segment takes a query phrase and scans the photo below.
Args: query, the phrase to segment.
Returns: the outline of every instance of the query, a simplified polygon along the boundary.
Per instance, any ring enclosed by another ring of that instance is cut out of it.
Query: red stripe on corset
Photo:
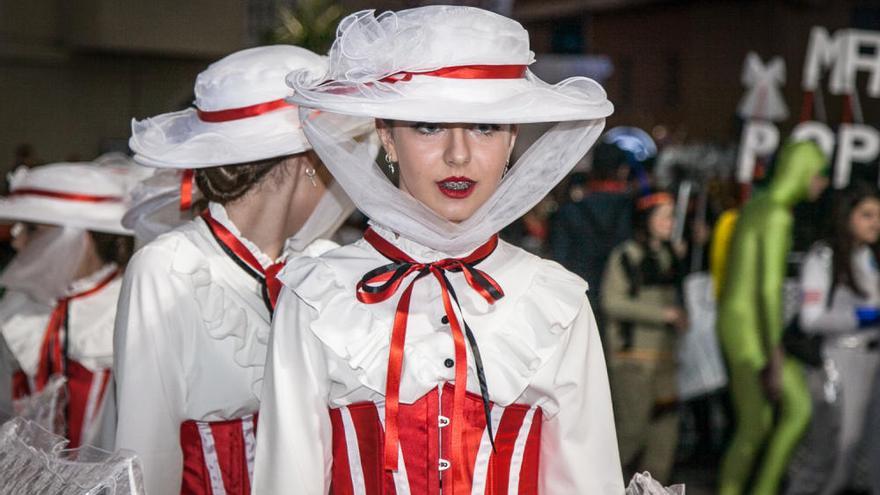
[[[349,406],[349,410],[356,435],[358,449],[361,453],[374,451],[379,452],[380,447],[384,444],[384,434],[383,430],[375,427],[380,421],[377,409],[373,403]],[[367,494],[375,494],[386,493],[382,487],[384,479],[382,466],[374,462],[370,457],[361,455],[360,462],[364,480],[364,484]]]
[[[538,408],[533,416],[532,423],[524,452],[522,468],[520,474],[519,493],[538,493],[538,480],[539,478],[538,467],[540,463],[540,447],[539,443],[543,418],[542,411]]]
[[[489,468],[491,484],[491,494],[508,494],[509,473],[514,446],[520,427],[527,412],[525,408],[512,409],[508,407],[503,416],[495,437],[496,450],[490,458]]]
[[[250,495],[250,479],[252,475],[247,457],[255,453],[248,450],[243,431],[243,418],[222,421],[204,422],[189,420],[182,423],[180,429],[180,441],[183,457],[183,472],[181,490],[181,495],[213,495],[209,464],[210,460],[205,458],[205,448],[200,431],[200,424],[208,426],[213,442],[213,449],[222,479],[223,487],[227,495]],[[257,422],[257,414],[252,415],[254,435],[256,434]]]
[[[68,448],[78,448],[81,444],[83,430],[90,425],[84,424],[90,391],[93,383],[97,376],[78,362],[69,360],[66,374],[68,399],[66,416],[68,437],[70,441]],[[108,369],[101,378],[99,394],[96,401],[98,405],[102,404],[110,374]]]
[[[340,409],[330,409],[330,416],[333,433],[332,448],[333,463],[332,468],[330,493],[336,495],[354,495],[354,489],[352,480],[350,476],[350,461],[348,457],[347,440]],[[343,473],[343,475],[336,475],[339,473]]]

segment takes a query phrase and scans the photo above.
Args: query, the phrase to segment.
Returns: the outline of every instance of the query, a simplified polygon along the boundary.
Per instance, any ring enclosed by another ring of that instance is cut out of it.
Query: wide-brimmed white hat
[[[573,77],[552,86],[540,80],[526,68],[534,59],[526,30],[518,22],[479,8],[456,6],[429,6],[377,15],[372,10],[355,13],[341,21],[330,55],[330,68],[321,79],[299,70],[286,77],[294,93],[288,100],[299,105],[305,134],[315,150],[358,207],[372,221],[421,244],[451,255],[467,253],[528,211],[560,182],[597,140],[613,108],[600,84],[585,77]],[[514,162],[492,196],[466,220],[456,223],[443,218],[389,181],[366,146],[340,136],[336,120],[355,119],[372,123],[376,118],[424,122],[519,124],[555,123]]]
[[[527,69],[536,60],[529,48],[528,32],[516,21],[488,11],[469,7],[431,6],[377,15],[372,10],[356,13],[344,19],[339,26],[336,40],[331,50],[329,72],[321,78],[302,70],[291,73],[286,80],[295,91],[289,101],[347,115],[416,121],[445,122],[513,123],[554,122],[606,118],[614,110],[601,86],[594,81],[583,77],[571,78],[554,85],[543,82]]]
[[[102,163],[90,162],[58,163],[31,168],[20,167],[9,175],[10,195],[0,199],[0,220],[15,221],[66,226],[108,233],[128,235],[132,233],[120,223],[128,207],[127,199],[130,191],[149,171],[132,163],[126,164],[115,161]]]
[[[284,101],[292,92],[285,84],[285,75],[295,69],[321,76],[327,71],[327,59],[303,48],[286,45],[276,45],[247,49],[234,53],[212,64],[196,78],[194,107],[133,122],[129,144],[135,155],[135,160],[144,165],[168,168],[198,168],[249,162],[300,153],[311,148],[302,132],[295,106]]]

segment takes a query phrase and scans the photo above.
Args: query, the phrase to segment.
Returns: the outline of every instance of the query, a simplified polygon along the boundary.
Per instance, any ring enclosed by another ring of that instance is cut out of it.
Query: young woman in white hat
[[[295,259],[280,275],[285,288],[276,311],[268,360],[257,449],[255,489],[256,493],[347,494],[469,494],[473,493],[570,494],[623,493],[623,488],[605,363],[584,280],[551,263],[497,239],[497,232],[532,207],[558,183],[595,142],[612,107],[598,83],[579,77],[554,85],[543,83],[526,69],[533,59],[525,29],[510,19],[476,8],[432,6],[375,16],[373,10],[353,14],[340,23],[328,74],[316,78],[299,71],[288,76],[295,102],[303,107],[304,129],[315,150],[373,225],[362,240],[316,257]],[[340,136],[332,122],[342,114],[377,122],[386,165],[400,180],[396,187],[379,167],[365,159],[368,149]],[[508,163],[520,123],[557,122],[515,163]],[[318,117],[307,115],[306,107],[322,111]]]
[[[132,250],[132,234],[119,223],[125,211],[127,194],[144,174],[131,165],[87,163],[63,163],[15,170],[10,179],[10,195],[0,201],[0,220],[17,221],[15,245],[19,253],[0,277],[0,284],[8,290],[0,305],[0,334],[12,360],[12,399],[31,399],[32,407],[25,400],[17,407],[38,415],[35,396],[39,393],[51,395],[53,377],[64,376],[63,425],[57,425],[50,416],[46,426],[67,437],[70,448],[101,442],[101,418],[104,413],[113,356],[113,326],[123,270]],[[53,410],[56,403],[53,399],[41,401]]]
[[[306,50],[286,45],[246,49],[219,60],[197,77],[195,108],[135,122],[130,143],[138,162],[161,168],[195,168],[195,182],[208,204],[201,216],[154,240],[138,251],[126,272],[116,330],[116,389],[119,413],[115,446],[136,451],[142,460],[148,494],[187,493],[250,494],[255,435],[258,423],[259,396],[271,318],[278,286],[275,275],[284,262],[302,254],[318,254],[336,245],[326,239],[354,208],[339,186],[334,184],[302,134],[296,107],[283,101],[291,92],[283,78],[290,71],[326,72],[326,59]],[[163,198],[159,195],[156,203],[144,200],[144,219]],[[184,201],[191,183],[184,181],[181,195]],[[345,128],[342,133],[357,133],[357,129]],[[139,214],[128,219],[137,225]]]

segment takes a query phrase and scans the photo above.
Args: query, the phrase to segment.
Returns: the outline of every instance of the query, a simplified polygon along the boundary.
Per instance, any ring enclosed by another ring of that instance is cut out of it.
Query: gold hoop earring
[[[393,162],[390,158],[390,156],[387,152],[385,155],[385,161],[387,165],[389,171],[391,175],[395,175],[395,162]]]
[[[313,167],[309,166],[307,167],[306,167],[304,171],[305,175],[309,178],[313,187],[317,187],[316,175],[316,171]]]

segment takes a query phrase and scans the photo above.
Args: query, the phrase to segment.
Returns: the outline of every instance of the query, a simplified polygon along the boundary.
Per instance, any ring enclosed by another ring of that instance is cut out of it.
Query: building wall
[[[70,159],[89,159],[104,151],[124,146],[130,131],[130,120],[185,107],[191,102],[194,77],[213,60],[248,44],[246,0],[189,0],[185,2],[124,0],[79,0],[75,3],[53,0],[0,0],[0,173],[13,166],[13,151],[19,144],[28,143],[34,147],[38,160],[48,162]]]
[[[822,25],[831,31],[850,26],[852,2],[821,2],[816,5],[804,6],[791,3],[750,1],[740,2],[715,1],[675,3],[668,5],[655,5],[636,10],[598,14],[592,18],[589,45],[593,51],[609,55],[620,67],[609,81],[609,93],[618,103],[618,111],[611,124],[630,123],[646,127],[663,123],[694,139],[735,140],[739,125],[734,113],[738,102],[745,90],[740,81],[743,62],[749,50],[756,51],[765,61],[774,56],[783,56],[787,68],[786,101],[793,117],[782,127],[790,126],[796,121],[801,105],[801,74],[811,26]],[[829,118],[833,123],[840,112],[840,99],[828,98]]]
[[[743,62],[749,50],[755,51],[766,61],[774,56],[783,56],[787,66],[787,82],[784,93],[793,118],[781,126],[784,133],[797,121],[802,101],[800,86],[802,69],[811,26],[825,26],[831,32],[843,27],[879,28],[859,25],[867,20],[858,18],[856,8],[871,3],[857,0],[765,1],[725,1],[632,2],[628,7],[568,12],[561,18],[534,18],[533,0],[522,0],[515,12],[531,12],[533,20],[522,20],[532,34],[533,44],[539,50],[550,48],[553,29],[561,21],[581,19],[585,39],[584,51],[608,56],[614,65],[614,73],[604,84],[617,110],[608,125],[635,125],[648,129],[662,123],[690,140],[726,140],[737,139],[740,124],[735,116],[736,107],[745,90],[740,81]],[[841,98],[826,96],[829,122],[838,123],[841,108]],[[880,118],[878,101],[862,97],[865,120]]]

